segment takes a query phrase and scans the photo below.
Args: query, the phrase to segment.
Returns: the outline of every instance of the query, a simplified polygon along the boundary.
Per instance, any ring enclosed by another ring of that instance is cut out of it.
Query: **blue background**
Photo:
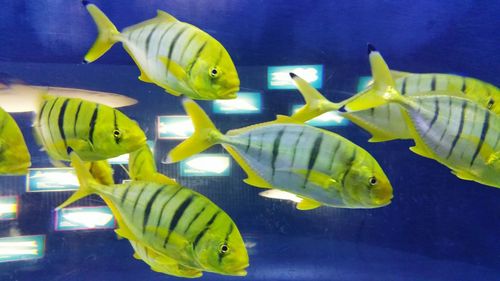
[[[500,276],[500,203],[500,190],[455,178],[446,167],[411,153],[409,140],[375,144],[367,143],[368,135],[354,125],[332,129],[370,151],[378,160],[391,180],[395,191],[393,203],[381,209],[353,210],[322,208],[306,212],[296,211],[291,203],[269,200],[256,195],[262,190],[245,185],[241,180],[246,177],[237,165],[232,165],[231,178],[180,178],[178,166],[159,164],[160,160],[178,141],[157,141],[155,151],[160,171],[179,180],[185,185],[204,194],[222,208],[235,220],[245,240],[254,244],[249,250],[251,266],[247,277],[225,277],[207,273],[202,280],[499,280]],[[406,71],[456,73],[471,76],[499,85],[500,1],[269,1],[193,0],[161,1],[145,0],[140,1],[94,1],[120,29],[155,16],[155,9],[162,9],[205,30],[219,40],[228,49],[238,69],[243,90],[262,91],[263,112],[258,115],[212,115],[210,102],[200,102],[222,131],[269,120],[276,114],[289,114],[292,104],[303,102],[296,91],[270,91],[266,89],[267,65],[325,64],[323,94],[332,100],[341,100],[355,92],[358,76],[369,74],[365,43],[372,42],[381,51],[391,68]],[[139,121],[149,138],[154,139],[156,115],[183,115],[179,99],[165,94],[159,87],[137,81],[138,70],[121,47],[117,45],[95,63],[86,66],[79,63],[97,35],[90,17],[78,1],[59,0],[45,1],[20,1],[4,1],[0,10],[0,70],[32,84],[73,87],[116,92],[139,99],[138,105],[123,109],[126,114]],[[0,264],[0,280],[169,280],[174,278],[153,272],[144,264],[132,258],[132,250],[127,241],[117,239],[112,231],[86,231],[59,233],[53,231],[53,208],[70,196],[68,192],[48,193],[25,193],[25,179],[21,177],[2,177],[0,181],[0,195],[20,195],[21,205],[18,221],[0,222],[0,236],[47,234],[46,257],[37,261]],[[37,148],[31,133],[31,114],[14,114],[24,133],[32,154],[33,167],[51,167],[47,156]],[[103,204],[96,196],[79,201],[80,206]],[[115,178],[120,181],[126,175],[117,167]],[[225,153],[218,145],[206,152]]]

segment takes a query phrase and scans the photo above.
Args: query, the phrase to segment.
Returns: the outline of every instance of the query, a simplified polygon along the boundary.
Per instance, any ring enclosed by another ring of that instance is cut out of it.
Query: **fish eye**
[[[117,139],[121,138],[121,131],[116,129],[113,131],[113,135],[115,139]]]
[[[487,108],[490,109],[493,107],[494,102],[493,98],[490,98],[487,105]]]
[[[219,249],[219,252],[223,254],[227,253],[229,249],[227,245],[226,244],[222,244]]]
[[[214,67],[210,69],[209,74],[212,78],[216,78],[219,74],[219,69],[218,71],[217,67]]]
[[[376,177],[370,177],[369,182],[371,186],[373,186],[377,184],[377,180]]]

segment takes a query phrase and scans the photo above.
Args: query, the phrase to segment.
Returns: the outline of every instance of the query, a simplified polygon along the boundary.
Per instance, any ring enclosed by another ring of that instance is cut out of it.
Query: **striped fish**
[[[31,164],[29,151],[27,147],[22,133],[16,122],[10,114],[5,111],[0,106],[0,175],[17,175],[26,174]]]
[[[457,96],[469,99],[500,115],[500,108],[495,101],[500,101],[500,89],[490,84],[473,78],[444,74],[416,74],[393,71],[390,72],[379,52],[373,51],[370,55],[374,80],[372,85],[365,90],[346,100],[339,103],[334,103],[329,101],[306,82],[295,74],[291,74],[294,81],[306,101],[306,105],[291,117],[301,121],[306,121],[332,110],[344,109],[348,111],[339,113],[344,117],[367,131],[372,135],[371,142],[387,141],[397,139],[410,139],[411,135],[403,119],[400,107],[395,104],[387,104],[376,106],[379,102],[375,92],[385,91],[388,85],[403,95],[413,96],[426,94],[433,95],[448,95]],[[370,108],[364,110],[359,108]],[[395,81],[391,81],[394,77]]]
[[[236,225],[226,213],[204,196],[182,186],[143,181],[133,181],[127,184],[107,186],[98,184],[92,177],[76,153],[72,151],[71,159],[81,185],[79,190],[58,207],[65,207],[73,202],[93,193],[100,195],[112,210],[119,224],[119,228],[116,232],[121,236],[132,241],[136,241],[160,254],[176,261],[187,268],[198,269],[221,274],[242,276],[247,274],[245,269],[248,265],[248,257],[244,243]]]
[[[420,155],[434,159],[452,169],[453,173],[462,179],[475,181],[489,186],[500,187],[500,163],[499,159],[500,153],[500,116],[469,100],[462,98],[450,96],[415,96],[411,97],[403,96],[395,91],[385,97],[388,101],[404,108],[408,114],[405,118],[416,145],[410,149]]]
[[[98,161],[118,156],[138,149],[146,143],[146,137],[138,124],[119,111],[107,106],[75,98],[45,96],[40,104],[40,108],[35,118],[34,131],[39,143],[46,151],[53,161],[69,161],[68,146],[78,153],[84,161]]]
[[[311,209],[324,205],[345,208],[371,208],[384,206],[390,203],[392,196],[392,188],[385,174],[375,159],[365,150],[336,134],[299,123],[294,122],[289,118],[279,117],[277,121],[270,122],[230,131],[224,136],[217,130],[204,111],[193,101],[186,99],[183,107],[192,118],[196,133],[169,153],[167,162],[176,162],[202,151],[219,142],[235,159],[248,175],[247,184],[264,188],[274,188],[293,193],[304,199],[297,205],[297,209]]]
[[[124,29],[121,34],[103,12],[94,5],[84,1],[88,11],[96,23],[99,33],[96,41],[85,57],[85,62],[93,62],[105,53],[115,42],[121,42],[126,50],[139,68],[141,72],[139,79],[144,82],[153,83],[163,88],[172,95],[185,95],[191,98],[208,100],[219,99],[234,99],[239,88],[239,78],[235,67],[230,56],[223,46],[215,39],[195,26],[179,21],[168,13],[159,10],[156,17]]]

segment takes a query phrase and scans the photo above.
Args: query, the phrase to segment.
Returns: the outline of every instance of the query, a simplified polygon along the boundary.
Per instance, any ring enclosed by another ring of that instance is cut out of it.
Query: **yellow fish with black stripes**
[[[104,160],[137,150],[146,144],[146,136],[137,123],[116,109],[104,105],[83,100],[77,98],[55,97],[44,95],[41,101],[35,117],[34,132],[39,143],[55,163],[62,161],[69,161],[68,147],[71,147],[85,161],[95,161]]]
[[[31,158],[22,133],[14,118],[8,113],[0,107],[0,175],[19,175],[26,174],[31,164]]]
[[[500,116],[477,103],[461,97],[441,95],[402,96],[396,89],[388,88],[379,99],[398,105],[404,109],[403,116],[412,137],[416,145],[410,149],[414,152],[425,157],[434,159],[450,168],[455,175],[461,179],[475,181],[489,186],[500,187]]]
[[[248,256],[245,245],[237,227],[227,214],[203,195],[176,184],[168,184],[146,181],[133,181],[129,183],[118,185],[101,185],[94,180],[82,161],[74,151],[70,151],[70,157],[80,183],[80,189],[57,208],[63,208],[76,201],[91,194],[95,193],[102,197],[114,214],[118,222],[117,234],[131,241],[134,248],[138,246],[140,251],[148,251],[148,264],[160,265],[152,270],[185,277],[201,277],[201,270],[225,275],[244,276],[249,263]],[[138,252],[136,257],[141,257]],[[140,252],[143,256],[147,254]]]
[[[418,74],[390,71],[380,54],[373,46],[369,45],[369,54],[372,71],[373,83],[365,90],[345,100],[338,103],[331,102],[304,80],[295,74],[290,74],[299,91],[306,101],[306,105],[297,111],[291,118],[305,122],[329,111],[343,110],[339,114],[369,132],[372,136],[369,142],[377,142],[398,139],[412,139],[407,126],[403,120],[400,107],[395,104],[386,104],[382,105],[377,93],[383,93],[389,86],[407,96],[424,95],[449,95],[462,97],[474,101],[495,113],[500,115],[500,107],[496,101],[500,100],[500,90],[494,85],[472,78],[446,74]]]
[[[167,164],[176,162],[207,149],[213,145],[220,144],[228,151],[248,175],[246,183],[256,187],[276,189],[298,195],[302,200],[297,204],[297,208],[302,210],[313,209],[323,205],[344,208],[373,208],[385,206],[392,201],[392,187],[386,175],[375,159],[365,150],[339,135],[303,124],[285,116],[279,116],[277,120],[230,131],[224,135],[218,131],[204,111],[193,100],[185,99],[182,104],[194,123],[195,130],[194,134],[171,151],[166,160]]]
[[[240,81],[234,64],[228,52],[218,41],[205,32],[194,26],[178,20],[168,13],[159,10],[155,18],[140,23],[126,28],[121,33],[99,8],[93,4],[83,1],[86,8],[96,23],[99,33],[96,41],[85,57],[85,62],[93,62],[104,54],[115,42],[120,42],[139,68],[141,72],[139,79],[144,82],[153,83],[163,88],[172,95],[183,95],[195,99],[209,100],[220,99],[231,99],[236,98],[236,94],[239,90]]]

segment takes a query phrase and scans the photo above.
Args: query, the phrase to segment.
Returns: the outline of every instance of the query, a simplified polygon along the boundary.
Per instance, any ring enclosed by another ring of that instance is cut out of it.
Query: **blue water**
[[[250,265],[247,277],[228,277],[206,273],[202,280],[500,280],[500,203],[500,190],[457,179],[446,167],[409,152],[410,141],[399,141],[373,144],[367,142],[368,134],[353,125],[345,127],[329,128],[368,150],[384,168],[394,187],[394,200],[388,207],[369,210],[349,210],[324,207],[305,212],[295,210],[291,203],[261,198],[258,194],[261,190],[247,185],[240,181],[246,176],[234,162],[229,177],[180,177],[178,165],[160,165],[160,160],[179,141],[159,140],[154,147],[159,170],[208,197],[232,217],[249,245]],[[355,92],[358,76],[370,74],[365,51],[367,41],[375,44],[393,69],[420,72],[459,73],[500,85],[500,58],[498,45],[500,37],[500,1],[318,1],[314,4],[303,1],[148,1],[95,1],[119,29],[154,16],[156,9],[162,9],[205,30],[223,43],[233,58],[240,76],[242,88],[261,91],[263,112],[257,115],[210,115],[222,131],[270,120],[277,114],[289,114],[292,104],[303,102],[295,90],[267,90],[267,65],[324,64],[325,82],[321,91],[332,100],[340,100]],[[0,8],[0,71],[21,79],[30,84],[60,86],[115,92],[138,99],[140,104],[122,109],[126,114],[138,121],[150,140],[155,138],[157,115],[184,115],[178,98],[165,94],[159,87],[137,81],[138,70],[121,46],[115,46],[97,62],[89,65],[79,64],[96,35],[94,24],[78,1],[9,1]],[[46,235],[46,251],[42,260],[0,263],[0,280],[167,280],[176,278],[152,272],[147,265],[132,258],[132,249],[126,240],[118,240],[112,230],[54,232],[53,208],[70,196],[68,192],[42,193],[25,193],[25,177],[2,177],[0,181],[0,195],[19,195],[21,204],[17,220],[0,222],[0,237],[39,234]],[[31,113],[13,114],[22,129],[31,151],[33,167],[51,167],[46,154],[38,150],[31,133]],[[78,202],[82,206],[100,204],[96,196]],[[115,179],[125,179],[125,173],[117,168]],[[211,114],[211,102],[199,103]],[[225,153],[219,145],[207,152]]]

